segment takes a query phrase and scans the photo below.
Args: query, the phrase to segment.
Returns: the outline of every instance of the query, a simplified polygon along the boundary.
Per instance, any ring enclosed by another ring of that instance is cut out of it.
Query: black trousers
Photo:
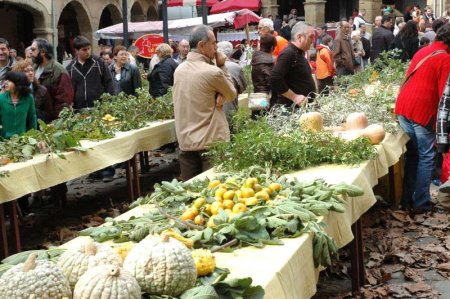
[[[201,151],[180,151],[179,158],[180,167],[181,171],[181,177],[182,181],[186,181],[211,168],[212,168],[208,157],[203,153],[206,153],[206,149]]]
[[[323,79],[317,79],[318,86],[318,90],[319,94],[323,92],[323,93],[328,95],[329,93],[329,89],[333,86],[334,82],[332,75]],[[325,92],[324,90],[325,88]]]

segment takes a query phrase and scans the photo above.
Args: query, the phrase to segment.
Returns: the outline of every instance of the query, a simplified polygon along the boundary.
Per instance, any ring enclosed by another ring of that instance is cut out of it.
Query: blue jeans
[[[404,117],[399,115],[398,118],[400,125],[410,138],[406,145],[407,151],[405,154],[405,162],[403,188],[402,200],[401,201],[403,207],[409,207],[431,209],[431,204],[430,187],[435,161],[435,134],[431,128],[424,127]]]

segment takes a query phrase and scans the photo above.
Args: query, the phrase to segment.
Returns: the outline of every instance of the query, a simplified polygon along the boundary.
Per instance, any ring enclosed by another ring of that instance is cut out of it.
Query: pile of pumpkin
[[[375,145],[381,143],[385,137],[385,131],[382,125],[374,124],[369,125],[368,117],[362,112],[355,112],[348,115],[345,122],[341,126],[331,127],[324,127],[324,120],[322,114],[318,112],[308,112],[301,115],[299,120],[300,124],[300,128],[304,131],[312,132],[329,131],[345,140],[350,141],[362,137],[368,138],[371,144]]]
[[[279,200],[287,197],[279,194],[282,188],[281,184],[277,182],[268,182],[260,183],[256,177],[249,177],[242,180],[232,177],[226,179],[223,183],[217,179],[210,181],[208,185],[208,194],[215,197],[213,203],[208,203],[205,197],[200,197],[194,200],[191,206],[184,211],[180,218],[182,221],[193,220],[198,225],[204,225],[207,218],[207,227],[213,227],[217,226],[215,219],[221,209],[228,215],[228,221],[231,221],[234,217],[240,213],[245,213],[248,208],[260,204],[271,204],[271,200]]]
[[[30,254],[25,263],[17,264],[4,273],[0,279],[0,299],[23,298],[53,298],[98,299],[141,298],[143,292],[154,295],[177,296],[194,287],[198,276],[206,275],[212,273],[215,267],[214,257],[209,251],[200,249],[192,251],[181,242],[167,234],[160,236],[150,236],[135,245],[127,245],[127,249],[121,248],[124,260],[118,252],[107,245],[100,244],[89,238],[86,243],[70,248],[61,255],[56,264],[48,260],[36,260],[36,253]]]

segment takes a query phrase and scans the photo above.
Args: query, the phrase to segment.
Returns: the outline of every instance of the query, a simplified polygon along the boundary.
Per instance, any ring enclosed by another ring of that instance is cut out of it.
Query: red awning
[[[243,9],[236,12],[235,11],[235,16],[233,22],[235,30],[236,29],[243,28],[246,24],[251,23],[258,23],[261,18],[257,15],[248,9]]]
[[[202,4],[202,0],[168,0],[168,7],[187,6],[201,6]],[[219,0],[207,0],[206,3],[207,7],[211,7],[214,5],[219,3]]]
[[[261,1],[259,0],[225,0],[223,1],[213,5],[210,11],[211,14],[221,13],[231,11],[243,9],[248,9],[252,11],[257,11],[260,9],[261,5]]]

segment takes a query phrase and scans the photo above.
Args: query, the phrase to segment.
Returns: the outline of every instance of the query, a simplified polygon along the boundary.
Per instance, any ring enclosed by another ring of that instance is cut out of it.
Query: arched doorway
[[[36,3],[32,6],[25,3],[19,3],[22,1],[14,1],[14,3],[7,1],[0,2],[0,18],[2,21],[2,26],[0,26],[0,37],[5,38],[9,43],[11,48],[15,48],[20,56],[24,56],[24,51],[27,46],[31,45],[32,40],[36,37],[33,31],[36,28],[43,28],[45,23],[44,17],[45,9],[41,5]]]
[[[58,22],[58,41],[59,47],[64,47],[64,51],[70,54],[74,55],[73,40],[77,35],[82,35],[90,39],[92,38],[92,30],[89,17],[85,9],[80,3],[76,1],[72,1],[65,6],[60,15]]]
[[[98,29],[100,29],[114,25],[119,23],[122,22],[122,17],[121,13],[117,7],[112,4],[108,4],[103,10],[101,15]],[[98,42],[99,46],[100,44],[109,45],[113,45],[113,41],[112,40],[108,40],[100,39]]]
[[[150,21],[154,21],[159,20],[159,18],[157,6],[150,6],[147,11],[147,20]]]
[[[278,10],[278,15],[282,18],[283,15],[289,15],[291,9],[297,9],[297,16],[304,16],[305,14],[303,2],[305,1],[287,0],[278,0],[277,3],[279,5]]]
[[[133,22],[141,22],[146,21],[146,16],[144,15],[142,7],[140,3],[136,1],[132,6],[130,12],[130,21]]]

